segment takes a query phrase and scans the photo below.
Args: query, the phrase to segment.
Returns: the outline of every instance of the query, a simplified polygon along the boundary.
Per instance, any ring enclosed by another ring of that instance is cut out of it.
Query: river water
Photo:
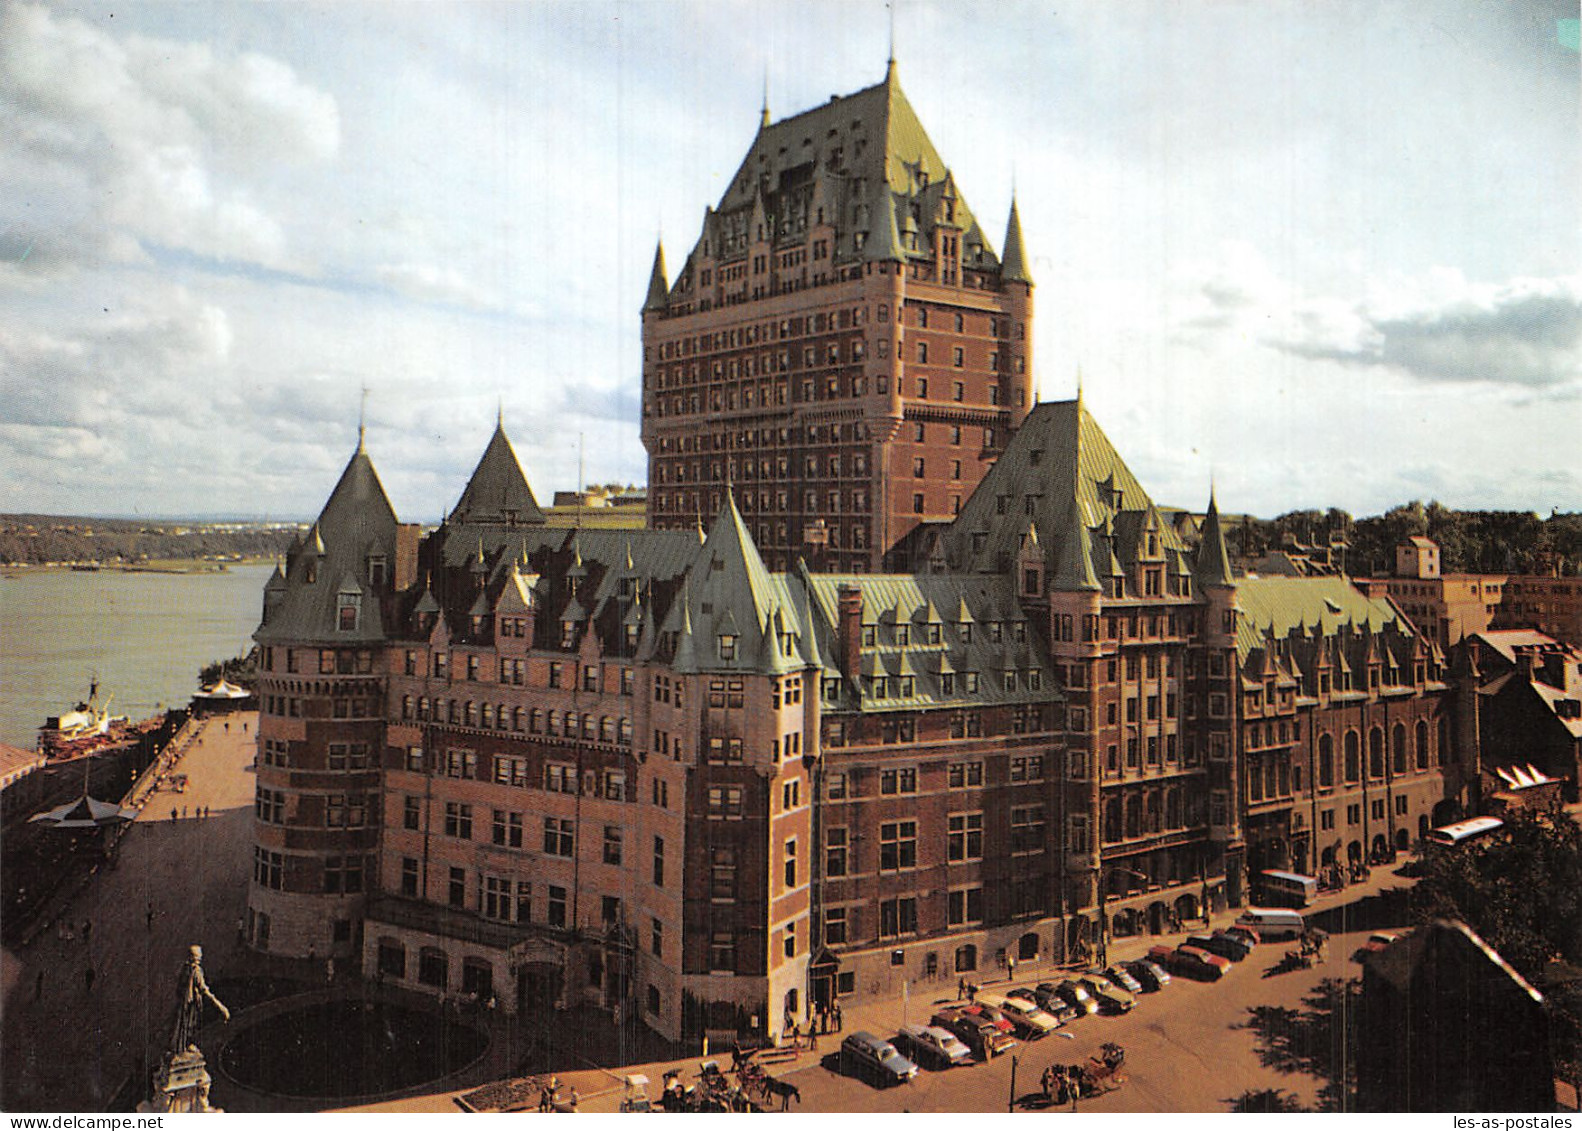
[[[27,570],[0,576],[0,742],[31,750],[46,716],[66,711],[87,694],[90,676],[98,675],[101,698],[113,694],[112,713],[140,719],[162,707],[184,705],[198,688],[198,671],[208,663],[246,653],[258,621],[270,565],[235,566],[223,573],[165,574],[112,571]]]

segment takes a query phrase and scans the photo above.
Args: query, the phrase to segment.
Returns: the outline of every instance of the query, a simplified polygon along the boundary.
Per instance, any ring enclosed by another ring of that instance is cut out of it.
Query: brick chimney
[[[839,625],[838,630],[841,649],[841,665],[844,676],[854,684],[859,680],[863,603],[862,590],[856,585],[842,584],[837,591]]]

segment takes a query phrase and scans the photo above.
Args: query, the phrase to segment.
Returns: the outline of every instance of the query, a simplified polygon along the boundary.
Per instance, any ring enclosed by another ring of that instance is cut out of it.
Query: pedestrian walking
[[[90,965],[85,968],[84,973],[85,991],[91,995],[96,975],[94,968]]]
[[[229,723],[227,720],[224,724],[224,729],[225,733],[229,734]]]
[[[242,730],[243,734],[248,734],[248,723],[244,721],[242,724]]]
[[[841,1032],[843,1024],[843,1019],[841,1007],[838,1001],[834,1004],[833,1011],[833,1017],[836,1033]]]
[[[1014,981],[1016,961],[1014,957],[1008,955],[1006,960],[1008,975],[1008,980]]]
[[[333,985],[335,978],[335,961],[332,955],[326,962],[326,983]]]
[[[178,811],[177,807],[173,805],[171,810],[170,817],[172,825],[175,825],[178,815]]]
[[[183,805],[181,808],[181,815],[182,819],[187,819],[187,806]]]
[[[967,993],[967,986],[964,977],[958,977],[958,984],[957,1000],[965,1000]]]

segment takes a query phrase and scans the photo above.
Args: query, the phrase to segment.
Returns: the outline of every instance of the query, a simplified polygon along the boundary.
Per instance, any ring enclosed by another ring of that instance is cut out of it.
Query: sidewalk
[[[0,1106],[9,1111],[104,1110],[125,1087],[141,1093],[146,1064],[165,1044],[176,1003],[176,983],[190,945],[203,945],[210,982],[234,964],[237,948],[235,922],[244,912],[249,872],[253,798],[253,732],[257,715],[248,713],[200,722],[173,769],[189,777],[186,793],[157,792],[124,835],[114,868],[101,868],[61,914],[75,937],[65,941],[48,929],[24,947],[0,953],[0,984],[4,985],[3,1057],[0,1061]],[[93,924],[85,940],[83,923]]]

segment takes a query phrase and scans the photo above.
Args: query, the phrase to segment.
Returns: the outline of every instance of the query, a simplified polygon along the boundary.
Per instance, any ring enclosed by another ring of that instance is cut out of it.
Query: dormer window
[[[368,562],[368,581],[372,587],[382,587],[385,583],[386,579],[387,559],[382,555],[370,555]]]
[[[317,560],[310,557],[305,566],[303,578],[305,584],[315,584],[317,577]]]
[[[360,597],[354,594],[341,594],[338,598],[338,614],[337,623],[339,631],[348,632],[357,630],[360,611]]]
[[[576,627],[576,621],[568,619],[562,621],[561,648],[568,648],[572,647],[575,641]]]
[[[737,636],[733,634],[720,634],[718,638],[718,644],[719,658],[723,661],[732,661],[736,658]]]

